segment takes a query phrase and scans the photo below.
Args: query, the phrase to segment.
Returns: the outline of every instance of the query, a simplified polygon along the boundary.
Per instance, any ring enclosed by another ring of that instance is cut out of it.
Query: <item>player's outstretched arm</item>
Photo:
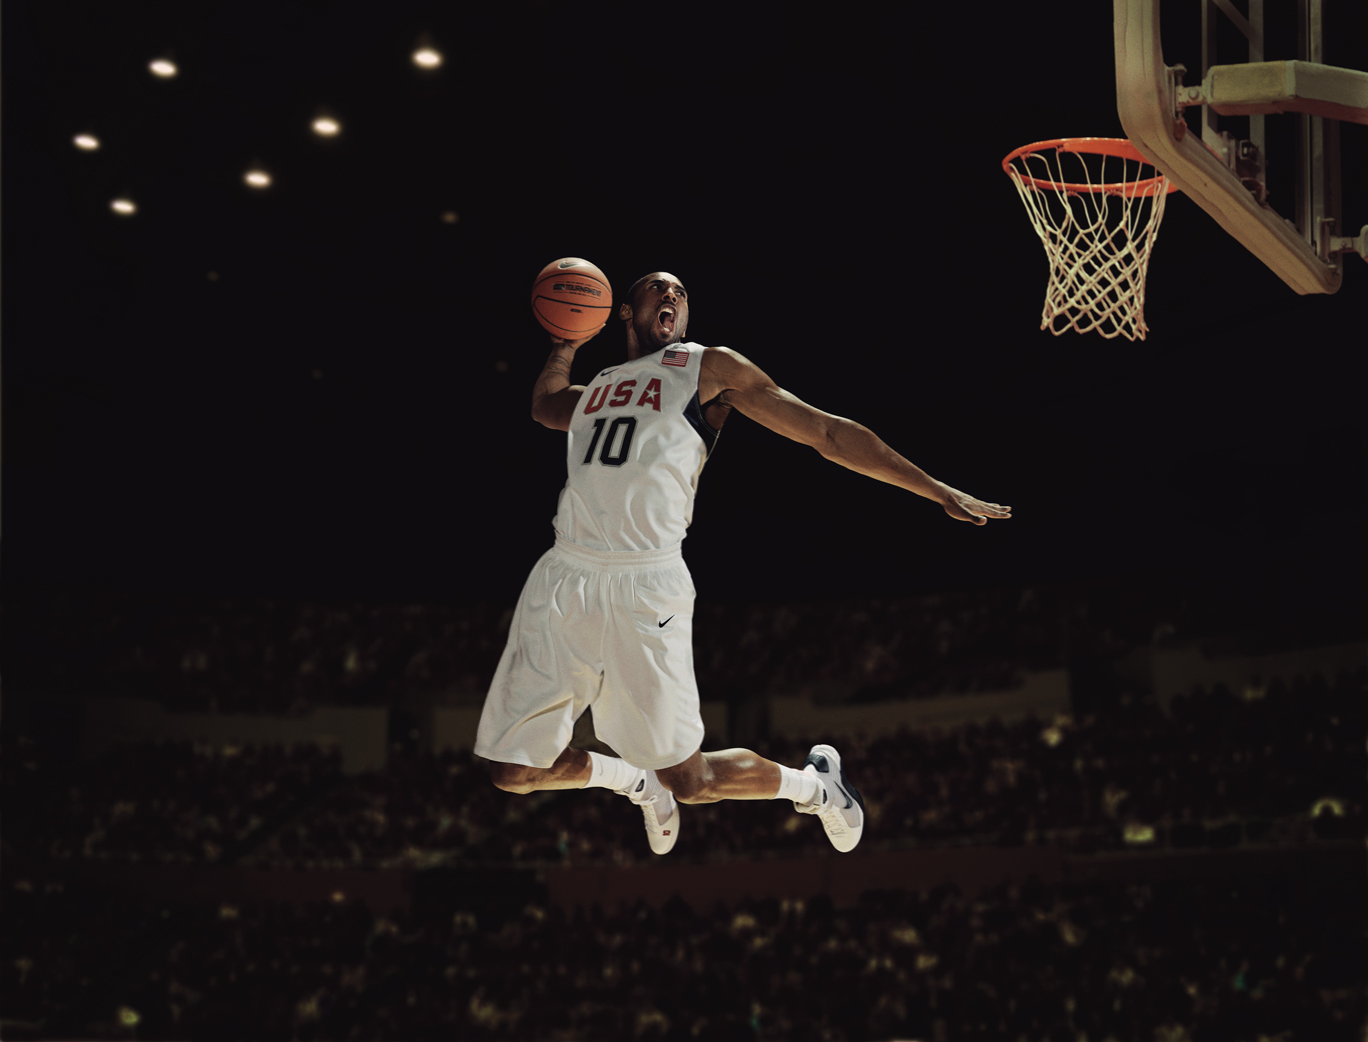
[[[781,435],[811,447],[830,460],[869,477],[895,485],[941,504],[949,516],[981,525],[991,518],[1010,518],[1012,508],[978,499],[936,480],[889,447],[869,429],[853,421],[812,407],[780,387],[754,363],[729,348],[708,348],[700,377],[700,397],[707,402],[720,395],[720,401]]]
[[[533,419],[551,429],[567,431],[579,398],[585,389],[585,385],[571,385],[570,380],[571,366],[576,350],[600,331],[602,327],[589,336],[576,341],[567,341],[552,337],[552,350],[533,388],[531,412]]]

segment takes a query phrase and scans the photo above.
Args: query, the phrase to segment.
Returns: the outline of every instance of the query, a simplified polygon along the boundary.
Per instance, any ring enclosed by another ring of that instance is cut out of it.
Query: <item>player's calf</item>
[[[711,779],[705,763],[700,757],[696,763],[693,759],[675,767],[656,771],[660,784],[670,791],[678,802],[692,804],[717,802],[721,797],[712,792]]]

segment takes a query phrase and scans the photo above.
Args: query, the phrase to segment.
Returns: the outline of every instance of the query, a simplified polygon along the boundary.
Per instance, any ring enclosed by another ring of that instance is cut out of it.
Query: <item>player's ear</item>
[[[629,322],[632,317],[632,308],[629,302],[623,302],[620,306],[618,316],[620,321]]]

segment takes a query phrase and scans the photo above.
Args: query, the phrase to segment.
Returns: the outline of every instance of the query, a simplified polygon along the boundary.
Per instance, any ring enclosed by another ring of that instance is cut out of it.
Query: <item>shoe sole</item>
[[[812,748],[805,762],[805,767],[811,765],[818,776],[833,784],[839,792],[846,797],[848,804],[860,807],[859,824],[851,827],[847,822],[847,827],[853,835],[853,841],[847,846],[837,846],[835,838],[828,833],[828,837],[839,852],[849,852],[857,846],[862,836],[865,817],[865,809],[864,800],[858,790],[850,783],[839,754],[832,746],[818,745]],[[829,766],[835,764],[836,772],[822,772],[816,763],[819,758],[827,760]]]

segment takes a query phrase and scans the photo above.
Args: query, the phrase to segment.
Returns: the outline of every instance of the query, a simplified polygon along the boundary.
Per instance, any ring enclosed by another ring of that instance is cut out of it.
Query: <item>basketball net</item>
[[[1049,260],[1050,270],[1040,328],[1057,336],[1069,328],[1081,333],[1096,331],[1106,338],[1144,339],[1148,331],[1143,314],[1147,267],[1162,217],[1166,196],[1175,187],[1125,139],[1083,138],[1042,141],[1016,150],[1003,159],[1003,167],[1015,185]]]

